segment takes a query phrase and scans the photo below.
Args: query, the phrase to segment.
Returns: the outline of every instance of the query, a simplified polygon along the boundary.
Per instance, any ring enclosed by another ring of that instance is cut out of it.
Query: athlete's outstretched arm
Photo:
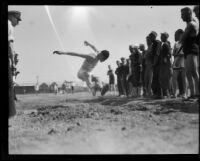
[[[72,52],[66,52],[58,51],[54,51],[53,54],[64,55],[76,56],[77,57],[86,58],[86,59],[90,57],[91,56],[83,54]]]
[[[100,53],[99,52],[95,46],[86,41],[84,41],[84,43],[86,46],[90,46],[96,53]]]

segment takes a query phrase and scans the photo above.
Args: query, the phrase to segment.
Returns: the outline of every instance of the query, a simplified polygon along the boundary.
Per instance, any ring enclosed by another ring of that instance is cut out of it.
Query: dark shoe
[[[176,96],[172,95],[171,98],[176,98]]]
[[[195,95],[194,96],[194,97],[199,98],[200,96],[199,94]]]
[[[188,97],[188,99],[196,99],[196,96],[194,95],[190,95],[192,96]]]
[[[157,95],[153,95],[152,98],[153,99],[162,99],[162,97]]]

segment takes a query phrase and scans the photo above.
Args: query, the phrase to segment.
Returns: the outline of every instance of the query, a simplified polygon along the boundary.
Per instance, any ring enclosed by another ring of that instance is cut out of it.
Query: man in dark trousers
[[[161,99],[161,89],[159,81],[159,62],[160,54],[161,42],[158,40],[156,40],[157,34],[155,31],[152,31],[149,35],[149,37],[152,43],[152,58],[151,58],[153,66],[153,77],[152,84],[153,98],[157,99]]]
[[[14,27],[16,27],[19,23],[20,20],[21,22],[21,12],[17,11],[8,11],[8,58],[9,56],[8,65],[8,76],[9,80],[8,85],[9,85],[8,89],[9,95],[9,111],[8,118],[9,118],[16,115],[16,111],[15,107],[14,96],[13,79],[13,75],[12,71],[14,68],[14,54],[15,56],[14,47]]]
[[[139,46],[137,45],[131,45],[130,44],[129,49],[131,53],[130,57],[129,55],[130,63],[129,75],[132,75],[132,82],[133,88],[136,94],[136,96],[142,96],[142,89],[141,91],[142,83],[142,56],[140,52],[139,51]]]
[[[129,92],[128,91],[128,83],[127,78],[126,80],[128,73],[129,75],[129,66],[128,66],[125,58],[123,57],[122,56],[121,61],[122,67],[121,65],[122,71],[121,83],[122,85],[123,95],[129,96],[128,95]]]
[[[124,95],[123,94],[121,82],[122,72],[121,68],[122,70],[120,61],[116,60],[118,61],[116,61],[117,67],[115,71],[116,76],[117,74],[117,86],[119,95],[118,96]]]
[[[115,91],[115,86],[114,88],[115,84],[115,78],[113,72],[113,70],[112,70],[110,65],[108,65],[108,69],[109,69],[107,73],[107,74],[109,77],[109,88],[110,92],[113,91]]]
[[[160,55],[159,64],[159,79],[161,87],[161,92],[162,90],[161,96],[163,96],[165,98],[170,97],[172,93],[171,89],[172,85],[172,74],[173,74],[171,61],[170,61],[172,53],[171,54],[171,49],[170,42],[168,40],[169,34],[166,32],[162,33],[161,34],[161,40],[162,42]]]
[[[145,45],[144,44],[140,44],[139,47],[140,50],[142,55],[142,81],[143,95],[144,97],[146,95],[145,82],[144,75],[145,77],[145,52],[146,54]]]

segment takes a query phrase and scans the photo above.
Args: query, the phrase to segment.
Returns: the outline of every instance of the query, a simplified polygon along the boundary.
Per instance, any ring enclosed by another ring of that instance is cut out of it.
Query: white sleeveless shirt
[[[85,60],[82,65],[81,68],[83,70],[87,72],[91,72],[97,64],[99,60],[98,58],[97,60],[97,55],[92,53],[93,54],[89,54],[91,57],[90,61],[89,59],[85,59]]]

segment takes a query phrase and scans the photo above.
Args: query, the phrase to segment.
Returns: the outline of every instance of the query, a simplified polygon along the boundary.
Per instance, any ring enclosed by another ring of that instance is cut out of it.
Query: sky
[[[64,51],[71,51],[86,54],[93,53],[93,50],[89,46],[84,46],[83,42],[86,40],[95,46],[99,50],[107,49],[110,53],[109,59],[102,63],[99,63],[92,72],[92,74],[96,75],[103,81],[108,82],[107,70],[109,64],[115,72],[116,67],[116,60],[118,60],[122,57],[128,58],[130,54],[128,47],[132,44],[137,44],[144,43],[146,47],[146,36],[152,31],[156,31],[158,34],[158,39],[160,39],[160,32],[169,32],[169,40],[173,47],[174,41],[174,32],[178,29],[185,29],[186,24],[182,20],[180,10],[184,7],[189,7],[193,9],[193,6],[67,6],[51,5],[47,6],[39,5],[10,5],[7,10],[17,10],[22,12],[22,21],[20,21],[18,26],[15,28],[14,35],[15,40],[14,45],[15,52],[19,54],[19,61],[17,67],[20,73],[17,77],[16,82],[20,84],[25,83],[36,83],[37,75],[39,78],[39,83],[47,82],[49,84],[54,81],[57,82],[64,82],[64,80],[70,81],[81,82],[77,77],[77,73],[83,62],[83,58],[75,57],[64,55],[52,55],[53,51],[57,50]]]

